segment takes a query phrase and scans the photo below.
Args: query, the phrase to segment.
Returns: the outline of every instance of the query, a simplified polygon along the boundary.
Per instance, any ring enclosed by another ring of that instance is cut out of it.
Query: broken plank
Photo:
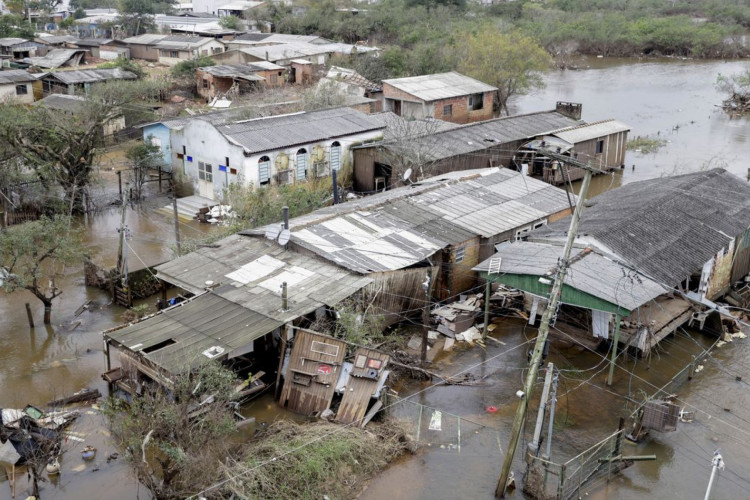
[[[360,426],[360,428],[364,428],[374,417],[383,405],[381,401],[378,400],[364,417]]]
[[[74,394],[68,397],[63,398],[48,402],[48,406],[52,407],[63,406],[73,403],[95,400],[103,396],[98,389],[93,390],[85,389]]]
[[[504,346],[506,345],[506,343],[492,337],[488,335],[486,338],[487,339]]]

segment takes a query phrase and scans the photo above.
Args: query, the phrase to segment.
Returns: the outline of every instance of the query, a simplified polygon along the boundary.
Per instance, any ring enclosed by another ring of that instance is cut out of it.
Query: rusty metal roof
[[[322,209],[290,221],[293,243],[345,268],[364,274],[401,269],[417,264],[449,245],[459,244],[477,236],[488,238],[521,228],[568,208],[567,196],[563,190],[508,169],[491,168],[471,171],[456,172],[424,181],[418,185],[394,189],[358,200]],[[259,231],[245,233],[260,235]]]

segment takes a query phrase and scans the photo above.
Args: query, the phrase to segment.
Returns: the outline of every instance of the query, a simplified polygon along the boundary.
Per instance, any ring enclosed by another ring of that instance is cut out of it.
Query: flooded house
[[[570,213],[567,195],[563,190],[507,169],[492,168],[441,175],[411,185],[324,208],[291,220],[288,247],[311,257],[321,259],[374,280],[363,291],[365,299],[391,323],[402,319],[404,311],[420,310],[426,299],[422,283],[429,282],[429,294],[441,300],[456,296],[476,286],[477,277],[472,268],[492,253],[496,244],[521,238],[531,230],[564,217]],[[278,226],[273,225],[241,233],[258,238],[266,238]]]
[[[443,73],[382,80],[382,86],[384,102],[383,109],[404,117],[418,119],[429,117],[456,123],[468,123],[492,119],[494,97],[497,88],[456,72]]]
[[[580,115],[571,115],[559,102],[557,108],[553,110],[505,117],[445,129],[441,120],[433,120],[432,124],[416,120],[408,121],[405,126],[399,127],[382,142],[357,146],[354,150],[354,190],[361,193],[370,193],[405,184],[403,175],[410,169],[415,181],[418,177],[429,177],[455,171],[502,166],[521,171],[521,166],[514,163],[514,157],[518,149],[531,139],[551,131],[581,125]]]
[[[552,333],[565,340],[593,347],[602,339],[610,339],[645,353],[688,321],[711,334],[723,334],[725,326],[734,322],[730,307],[721,305],[716,301],[726,301],[733,307],[746,307],[750,294],[745,279],[750,271],[750,185],[723,169],[635,182],[600,195],[588,201],[580,223],[563,288],[560,311]],[[509,245],[475,268],[485,279],[524,291],[527,295],[527,309],[532,317],[541,312],[552,285],[557,262],[561,255],[570,220],[564,219],[532,232],[528,240]]]
[[[589,163],[598,170],[607,171],[624,166],[627,146],[627,137],[630,127],[614,119],[589,123],[579,124],[548,132],[522,145],[516,155],[515,162],[521,166],[528,174],[542,179],[546,182],[557,185],[584,178],[584,169],[563,164],[544,155],[543,150],[547,149]]]
[[[196,183],[196,194],[213,200],[231,183],[238,182],[259,187],[275,184],[290,184],[327,176],[351,162],[350,148],[354,145],[380,138],[386,126],[382,119],[345,107],[316,111],[295,113],[255,119],[243,120],[230,113],[175,119],[149,124],[143,127],[143,137],[160,147],[168,165],[184,173]]]
[[[260,377],[266,386],[273,384],[277,377],[280,345],[290,338],[288,326],[308,326],[318,318],[324,317],[342,301],[356,294],[370,283],[371,279],[284,248],[267,240],[235,235],[156,267],[158,278],[182,290],[187,299],[136,323],[121,326],[104,332],[108,370],[107,379],[121,389],[131,394],[139,393],[144,384],[155,382],[168,385],[172,376],[211,360],[220,362],[244,377]],[[112,358],[116,354],[119,368],[112,369]]]

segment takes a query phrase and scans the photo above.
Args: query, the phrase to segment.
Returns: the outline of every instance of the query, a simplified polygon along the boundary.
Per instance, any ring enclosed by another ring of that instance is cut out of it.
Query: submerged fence
[[[549,499],[566,500],[581,497],[583,491],[594,487],[604,480],[608,480],[611,474],[615,473],[621,468],[622,462],[615,460],[620,454],[623,430],[619,430],[566,462],[559,464],[536,456],[530,459],[528,471],[524,483],[524,492],[538,499]]]

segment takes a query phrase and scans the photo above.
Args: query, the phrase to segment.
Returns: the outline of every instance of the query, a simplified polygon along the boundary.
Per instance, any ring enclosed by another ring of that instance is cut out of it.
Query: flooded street
[[[654,154],[627,153],[627,168],[593,179],[593,195],[628,182],[722,166],[744,179],[750,166],[747,160],[750,118],[730,118],[717,106],[723,98],[713,88],[717,73],[732,74],[748,66],[747,62],[605,59],[587,58],[590,69],[549,73],[546,88],[514,101],[511,112],[524,113],[553,108],[557,99],[583,103],[583,118],[589,122],[613,117],[633,127],[629,135],[664,138],[669,142]],[[436,386],[414,383],[396,388],[400,397],[415,395],[405,402],[389,401],[395,415],[419,427],[424,446],[416,455],[404,457],[371,482],[361,499],[492,498],[515,409],[529,345],[536,332],[513,319],[500,325],[485,348],[460,349],[453,355],[438,360],[434,369],[450,375],[465,370],[484,382],[474,386]],[[714,487],[714,499],[750,498],[750,449],[744,443],[750,441],[750,340],[738,340],[717,349],[699,374],[679,391],[679,403],[695,414],[693,423],[681,424],[675,433],[654,434],[644,445],[625,444],[625,455],[657,455],[657,462],[639,462],[609,483],[588,484],[581,494],[596,499],[667,498],[696,498],[702,496],[708,481],[712,453],[720,447],[727,467]],[[51,328],[42,326],[42,304],[28,292],[0,296],[0,408],[21,408],[28,404],[44,406],[46,402],[85,387],[107,389],[99,374],[104,371],[101,332],[121,322],[122,308],[110,304],[108,293],[83,286],[82,268],[70,268],[60,287],[65,291],[53,304]],[[680,331],[647,359],[623,358],[612,389],[602,388],[608,365],[600,355],[554,344],[549,357],[562,371],[551,459],[564,461],[617,429],[618,419],[668,380],[715,340],[701,333]],[[59,480],[41,485],[43,499],[94,498],[148,498],[142,487],[139,491],[123,460],[105,461],[114,452],[96,409],[85,406],[82,418],[70,429],[100,450],[95,464],[84,463],[77,454],[82,442],[68,441]],[[171,260],[174,235],[171,219],[145,209],[128,210],[127,223],[131,231],[129,261],[132,269]],[[90,218],[84,242],[96,263],[112,267],[116,260],[120,209],[112,209]],[[278,410],[269,393],[244,408],[242,414],[256,416],[259,425],[276,417]],[[183,239],[204,237],[213,228],[196,222],[180,224]],[[23,306],[30,303],[37,327],[30,331]],[[441,410],[438,430],[420,425]],[[521,440],[514,469],[520,481],[522,449],[528,441]],[[0,500],[11,499],[9,484],[0,479]],[[90,300],[94,306],[75,317],[75,311]],[[25,477],[20,480],[16,498],[24,498]],[[539,390],[529,410],[535,417]],[[512,498],[523,497],[517,489]],[[533,429],[527,426],[526,440]]]

